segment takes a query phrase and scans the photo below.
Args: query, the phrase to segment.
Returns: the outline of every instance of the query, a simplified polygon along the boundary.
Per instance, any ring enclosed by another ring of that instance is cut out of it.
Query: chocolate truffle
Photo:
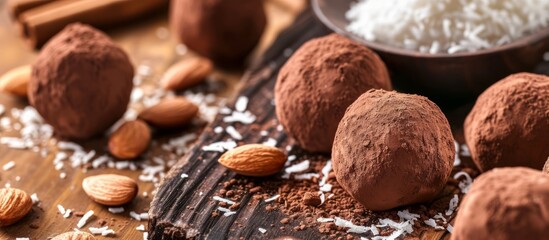
[[[508,77],[494,84],[479,96],[473,108],[465,120],[464,127],[465,139],[475,163],[481,171],[486,171],[496,167],[523,166],[541,170],[549,154],[549,77],[526,73],[520,73]]]
[[[59,136],[72,139],[86,139],[99,134],[106,130],[125,113],[132,89],[133,68],[128,57],[124,51],[110,40],[106,35],[87,25],[79,24],[71,24],[64,29],[49,41],[44,47],[32,67],[32,74],[29,86],[29,99],[31,104],[54,129]]]
[[[366,208],[372,210],[386,210],[405,205],[433,200],[444,187],[452,169],[455,150],[451,130],[448,122],[441,110],[432,102],[425,97],[381,90],[370,90],[362,95],[348,108],[339,125],[335,137],[332,155],[334,171],[338,182],[349,194]]]
[[[239,65],[251,51],[255,48],[261,37],[266,25],[266,17],[262,0],[172,0],[171,5],[170,22],[172,30],[177,37],[192,50],[217,62],[226,65]]]
[[[486,239],[513,240],[519,239],[538,240],[546,239],[549,235],[549,176],[533,169],[520,167],[512,168],[497,168],[480,175],[474,182],[460,205],[452,234],[452,240],[482,240]]]
[[[347,107],[363,93],[372,88],[393,89],[385,65],[377,55],[369,49],[346,38],[335,34],[311,40],[298,49],[282,68],[279,73],[275,88],[276,113],[279,120],[289,135],[293,137],[303,149],[313,152],[330,152],[337,127]]]

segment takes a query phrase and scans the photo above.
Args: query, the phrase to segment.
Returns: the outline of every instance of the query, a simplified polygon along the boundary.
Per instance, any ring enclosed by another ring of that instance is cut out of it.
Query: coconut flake
[[[446,229],[449,233],[452,233],[453,231],[453,226],[449,224],[448,225]]]
[[[315,173],[305,173],[303,174],[298,174],[294,175],[294,179],[297,180],[309,180],[313,178],[318,178],[319,176],[319,174]]]
[[[114,214],[116,214],[124,212],[126,210],[122,207],[118,207],[114,208],[108,208],[108,211]]]
[[[246,111],[247,106],[249,101],[247,97],[245,96],[239,96],[235,104],[235,109],[240,112],[242,112]]]
[[[258,228],[258,231],[262,233],[263,234],[264,234],[268,231],[266,229],[262,228]]]
[[[416,221],[420,216],[419,214],[414,214],[409,212],[409,210],[401,210],[403,211],[398,211],[397,214],[402,222],[404,220],[412,221]]]
[[[322,185],[319,189],[321,191],[325,192],[329,192],[331,191],[333,186],[331,185],[333,184],[326,184]]]
[[[214,200],[227,203],[227,204],[231,205],[235,204],[235,202],[225,198],[222,198],[218,196],[214,196],[213,199]]]
[[[32,203],[35,204],[39,203],[40,201],[36,193],[34,193],[29,197],[31,197]]]
[[[229,216],[233,215],[237,213],[236,211],[232,211],[229,209],[223,207],[219,207],[216,209],[222,212],[224,212],[223,216],[224,215],[225,216]]]
[[[276,195],[275,195],[269,198],[264,200],[266,203],[273,201],[279,198],[281,196],[278,194]]]
[[[349,228],[347,231],[349,233],[356,233],[361,234],[370,231],[370,227],[360,226],[358,226],[354,224],[350,221],[342,219],[338,217],[335,217],[334,225],[335,223],[335,225],[340,227]]]
[[[310,164],[309,160],[305,160],[299,163],[286,168],[285,171],[285,172],[289,174],[293,173],[300,172],[307,170],[309,168]]]
[[[15,168],[15,162],[13,161],[11,161],[3,165],[2,169],[5,171],[7,171],[13,168],[14,166]]]
[[[79,229],[86,225],[88,220],[90,220],[88,219],[94,215],[94,211],[93,210],[89,210],[89,211],[85,213],[83,217],[78,221],[77,226]]]
[[[270,147],[274,147],[276,146],[278,142],[273,138],[268,138],[267,141],[263,142],[263,145],[270,146]]]
[[[425,224],[439,230],[444,230],[444,227],[440,226],[438,226],[435,220],[431,218],[429,219],[424,221]]]
[[[223,118],[223,121],[227,123],[239,122],[245,124],[250,124],[254,122],[255,122],[256,118],[257,117],[248,111],[242,112],[233,111],[230,116],[227,116]]]
[[[461,160],[459,154],[460,146],[458,142],[454,140],[455,154],[455,156],[453,166],[456,167],[454,166],[459,166],[461,164]]]
[[[190,176],[188,174],[184,173],[182,173],[181,176],[182,179],[188,178]]]
[[[445,214],[448,216],[452,215],[456,208],[457,208],[459,200],[459,198],[457,194],[455,194],[453,198],[450,200],[449,204],[449,208],[447,209]]]
[[[242,135],[232,126],[227,126],[225,129],[226,132],[233,138],[237,140],[242,140]]]
[[[235,148],[237,146],[236,142],[232,140],[227,140],[229,141],[221,141],[210,144],[206,146],[203,146],[202,149],[204,151],[208,151],[225,152],[226,150],[230,150]]]
[[[214,133],[219,134],[223,132],[223,127],[219,126],[218,126],[213,129]]]
[[[69,218],[72,212],[72,210],[71,209],[67,209],[63,215],[64,218]]]
[[[462,193],[467,193],[472,183],[472,179],[468,173],[461,171],[460,171],[453,176],[453,178],[457,180],[458,179],[463,176],[465,179],[461,181],[460,181],[458,185],[461,190]]]
[[[66,211],[65,208],[61,205],[57,205],[58,210],[62,216],[63,215],[64,215]]]
[[[136,226],[136,230],[141,231],[145,231],[145,226],[142,224],[140,225],[137,227]]]
[[[321,172],[323,175],[323,176],[320,182],[319,183],[320,186],[323,186],[327,182],[329,175],[330,170],[331,172],[332,166],[332,161],[330,160],[328,160],[325,165],[322,169]]]
[[[135,219],[136,220],[140,221],[142,220],[140,214],[136,213],[135,211],[131,211],[129,214],[131,218]]]
[[[327,222],[331,222],[336,221],[332,218],[327,218],[319,217],[318,219],[317,217],[317,222],[325,223]]]

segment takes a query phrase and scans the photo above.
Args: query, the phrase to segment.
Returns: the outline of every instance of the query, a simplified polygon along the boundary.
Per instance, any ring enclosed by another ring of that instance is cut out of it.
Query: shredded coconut
[[[77,226],[79,229],[86,225],[88,220],[94,215],[94,211],[93,210],[89,210],[89,211],[85,213],[83,217],[78,221]]]

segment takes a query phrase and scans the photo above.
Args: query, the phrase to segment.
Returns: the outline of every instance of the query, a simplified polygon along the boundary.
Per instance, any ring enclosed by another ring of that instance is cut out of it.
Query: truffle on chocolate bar
[[[337,126],[347,107],[363,93],[372,88],[393,89],[385,65],[375,53],[363,46],[337,34],[332,34],[327,36],[311,40],[301,46],[282,68],[279,73],[275,88],[276,113],[279,120],[288,134],[293,137],[303,149],[313,152],[330,152]]]
[[[366,208],[372,210],[386,210],[415,203],[433,200],[444,187],[452,169],[455,150],[450,125],[441,110],[432,102],[425,97],[381,90],[370,90],[362,95],[348,108],[339,125],[335,137],[332,155],[333,167],[337,180],[346,191]]]
[[[510,240],[522,239],[537,240],[547,239],[549,235],[549,176],[539,171],[523,167],[513,167],[511,168],[496,168],[481,175],[476,179],[460,204],[452,234],[452,240],[482,240],[487,239]]]
[[[541,170],[549,155],[549,77],[540,75],[525,73],[512,75],[494,84],[479,96],[473,108],[467,117],[464,124],[465,139],[475,163],[482,172],[497,167],[523,166]]]
[[[173,31],[180,41],[196,52],[215,61],[224,65],[240,65],[249,53],[255,48],[261,37],[266,25],[266,17],[262,0],[210,0],[206,1],[188,0],[172,0],[170,10],[170,24]]]
[[[79,24],[71,24],[59,33],[46,44],[34,63],[29,88],[29,99],[31,104],[54,129],[59,136],[72,139],[86,139],[102,133],[121,117],[126,111],[132,89],[133,68],[126,53],[103,33],[87,25]]]

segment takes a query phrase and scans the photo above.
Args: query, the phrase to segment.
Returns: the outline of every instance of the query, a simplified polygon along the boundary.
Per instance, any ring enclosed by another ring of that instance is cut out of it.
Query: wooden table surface
[[[116,235],[108,238],[125,239],[143,239],[143,233],[134,229],[141,224],[147,226],[147,220],[139,221],[130,218],[128,212],[133,211],[140,213],[148,211],[150,202],[152,198],[151,193],[155,187],[152,183],[138,181],[139,187],[138,197],[130,204],[124,206],[126,212],[119,214],[113,214],[107,211],[107,208],[93,202],[86,196],[81,187],[82,179],[88,176],[106,173],[117,173],[137,179],[141,171],[109,169],[105,168],[88,170],[74,169],[67,165],[61,170],[67,174],[65,180],[59,177],[60,171],[55,170],[52,162],[56,151],[52,151],[44,158],[39,153],[28,150],[16,150],[0,144],[0,167],[13,160],[16,164],[15,168],[5,171],[0,168],[0,188],[8,184],[12,187],[23,189],[29,194],[36,193],[41,202],[22,220],[14,225],[0,229],[0,239],[14,239],[18,237],[28,237],[32,239],[45,239],[73,229],[80,218],[75,216],[65,219],[58,213],[57,204],[61,205],[68,209],[84,212],[92,209],[96,214],[82,230],[86,230],[90,227],[98,227],[100,220],[106,220],[108,227],[116,231]],[[157,80],[165,69],[176,61],[193,54],[180,55],[175,50],[177,43],[167,30],[167,13],[155,15],[123,27],[106,31],[110,36],[127,51],[135,66],[145,65],[150,67],[152,71],[149,81]],[[5,1],[0,0],[0,75],[16,66],[32,63],[37,53],[28,47],[17,34],[4,8]],[[269,24],[263,39],[254,55],[258,57],[262,50],[268,47],[280,30],[292,22],[294,17],[305,1],[266,0]],[[215,79],[224,83],[224,88],[215,93],[220,97],[230,97],[237,87],[242,71],[228,71],[217,70],[214,74]],[[10,108],[23,108],[28,104],[26,100],[0,93],[0,103],[7,109],[3,116],[10,116]],[[96,150],[98,155],[105,153],[106,137],[80,143],[87,151]],[[155,135],[159,142],[166,141],[171,137],[183,135],[201,128],[192,127],[168,134]],[[157,156],[163,156],[159,148],[160,144],[151,147],[146,158]],[[18,132],[0,128],[0,136],[18,136]],[[144,196],[145,191],[148,196]]]

